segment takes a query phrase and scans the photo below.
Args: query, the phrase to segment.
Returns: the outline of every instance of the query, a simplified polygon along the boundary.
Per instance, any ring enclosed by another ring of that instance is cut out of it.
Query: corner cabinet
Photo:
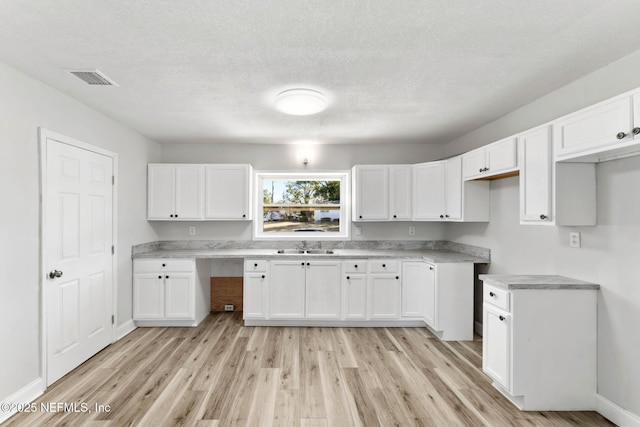
[[[543,286],[538,289],[505,289],[480,276],[483,281],[483,371],[493,379],[493,385],[520,409],[541,411],[552,410],[593,410],[596,396],[596,340],[597,326],[596,317],[597,289],[554,289]],[[544,314],[540,313],[540,307],[544,307]]]
[[[204,218],[207,220],[250,220],[252,216],[251,201],[251,184],[252,166],[245,164],[217,164],[204,166],[205,174],[205,205]]]
[[[204,190],[203,169],[202,165],[148,164],[147,197],[147,219],[152,220],[202,220],[204,213]]]
[[[136,259],[133,263],[134,276],[133,285],[133,319],[138,326],[196,326],[209,312],[210,286],[208,279],[210,273],[208,267],[209,263],[205,261],[200,262],[198,267],[194,259]]]

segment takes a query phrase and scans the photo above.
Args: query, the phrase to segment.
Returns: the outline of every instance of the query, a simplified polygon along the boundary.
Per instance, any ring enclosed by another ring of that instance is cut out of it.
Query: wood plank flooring
[[[91,412],[37,412],[16,414],[2,426],[200,426],[298,426],[302,427],[383,426],[606,426],[613,425],[595,412],[521,412],[495,390],[481,370],[481,341],[443,343],[423,328],[340,328],[242,327],[241,312],[212,314],[196,328],[140,328],[104,350],[53,385],[35,403],[84,403]],[[95,411],[95,404],[109,405],[110,411]]]

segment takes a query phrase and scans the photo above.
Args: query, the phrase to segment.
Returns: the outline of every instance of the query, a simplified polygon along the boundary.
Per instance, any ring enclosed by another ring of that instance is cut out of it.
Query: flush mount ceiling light
[[[324,94],[315,90],[299,88],[282,91],[276,97],[275,105],[278,110],[286,114],[303,116],[315,114],[321,112],[327,107],[328,103],[327,99]]]

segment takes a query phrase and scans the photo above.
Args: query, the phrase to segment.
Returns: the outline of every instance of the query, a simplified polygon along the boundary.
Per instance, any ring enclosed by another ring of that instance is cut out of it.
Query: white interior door
[[[43,216],[44,313],[47,385],[51,384],[109,344],[112,340],[113,286],[113,209],[113,158],[55,140],[47,137],[44,148],[46,170],[44,178],[45,202]]]

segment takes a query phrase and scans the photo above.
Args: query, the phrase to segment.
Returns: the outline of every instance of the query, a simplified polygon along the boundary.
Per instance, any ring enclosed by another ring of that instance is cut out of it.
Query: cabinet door
[[[203,167],[199,165],[176,165],[175,170],[175,176],[176,180],[175,189],[175,218],[182,219],[203,219],[204,186],[203,177]]]
[[[341,288],[340,265],[339,261],[317,261],[313,260],[308,262],[306,274],[306,287],[305,291],[306,305],[305,316],[309,319],[339,319],[341,312]]]
[[[413,166],[413,186],[414,190],[413,205],[413,219],[418,220],[441,220],[445,218],[445,175],[446,162],[441,161],[419,164]]]
[[[367,313],[369,319],[398,319],[400,315],[400,302],[401,284],[399,275],[381,275],[373,274],[369,276],[367,293],[368,295],[368,304]]]
[[[462,172],[462,160],[461,155],[447,160],[446,165],[446,190],[445,199],[446,205],[445,218],[449,220],[462,220],[462,195],[463,191]]]
[[[518,152],[521,171],[519,176],[520,184],[520,221],[529,223],[546,222],[552,221],[551,205],[551,126],[543,126],[520,135]]]
[[[412,215],[412,177],[411,166],[391,166],[389,170],[390,178],[389,207],[390,210],[389,215],[392,220],[410,220]]]
[[[555,157],[568,157],[594,150],[614,145],[620,142],[625,142],[630,140],[632,136],[632,99],[629,95],[624,97],[606,101],[567,116],[554,122]],[[627,134],[620,140],[616,137],[619,132]]]
[[[423,310],[423,297],[422,295],[424,288],[428,271],[428,265],[423,262],[403,262],[401,290],[401,317],[408,317],[422,318]]]
[[[174,217],[175,211],[175,167],[172,165],[158,164],[148,164],[148,171],[147,194],[148,197],[147,204],[148,209],[147,214],[147,219],[160,219],[167,220]]]
[[[210,165],[205,168],[206,191],[205,194],[205,219],[218,219],[239,220],[250,219],[250,191],[251,169],[249,165]]]
[[[348,273],[344,275],[344,279],[342,285],[343,298],[342,305],[342,318],[346,320],[364,320],[366,317],[366,289],[367,277],[363,274],[350,274]]]
[[[640,133],[636,133],[640,128],[640,92],[633,95],[633,123],[634,129],[633,127],[634,139],[640,139]]]
[[[437,303],[436,272],[435,267],[431,265],[427,265],[427,271],[424,277],[423,302],[423,318],[426,324],[436,330],[440,330],[437,320]]]
[[[518,168],[517,147],[517,137],[510,137],[486,146],[486,156],[487,170],[484,174],[488,176],[502,173],[514,170]]]
[[[510,371],[511,367],[511,340],[510,342],[511,330],[510,315],[503,313],[492,308],[484,303],[483,328],[483,371],[504,387],[509,392],[511,377]]]
[[[164,276],[158,273],[151,273],[147,274],[137,274],[134,276],[133,293],[133,319],[136,320],[162,319],[164,316]]]
[[[355,167],[355,187],[354,196],[355,200],[354,221],[381,220],[388,220],[389,216],[388,209],[389,195],[388,166],[378,165],[364,165]]]
[[[267,314],[267,309],[266,304],[268,297],[268,281],[269,279],[266,272],[262,273],[246,273],[244,277],[243,306],[243,319],[265,319]]]
[[[269,313],[271,319],[304,319],[305,291],[305,278],[306,262],[298,261],[271,261],[270,265],[271,273],[271,277],[269,289]]]
[[[165,318],[170,319],[178,319],[191,320],[195,319],[195,279],[193,274],[167,273],[165,276]]]
[[[486,164],[486,152],[484,147],[466,153],[462,155],[463,179],[472,179],[483,175]]]

